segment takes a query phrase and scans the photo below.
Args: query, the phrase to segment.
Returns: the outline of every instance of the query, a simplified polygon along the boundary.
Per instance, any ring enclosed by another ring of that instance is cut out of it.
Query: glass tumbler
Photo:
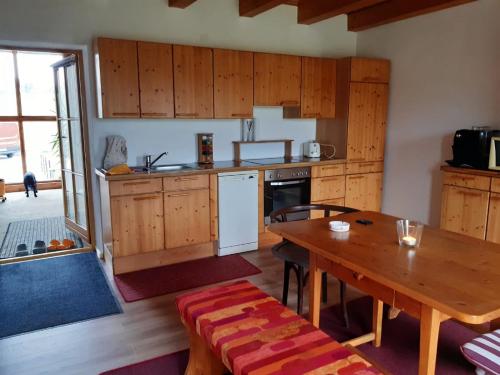
[[[424,225],[418,221],[414,221],[403,219],[396,222],[399,244],[401,246],[412,247],[419,247],[420,245]]]

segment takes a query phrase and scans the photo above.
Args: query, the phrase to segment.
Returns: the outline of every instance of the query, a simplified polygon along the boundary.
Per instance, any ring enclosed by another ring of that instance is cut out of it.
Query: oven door
[[[264,191],[264,205],[265,223],[269,225],[270,221],[269,215],[272,211],[287,207],[301,205],[310,203],[310,178],[306,178],[304,179],[297,180],[271,181],[265,182]],[[303,212],[290,215],[288,215],[288,220],[301,220],[309,218],[309,212]]]

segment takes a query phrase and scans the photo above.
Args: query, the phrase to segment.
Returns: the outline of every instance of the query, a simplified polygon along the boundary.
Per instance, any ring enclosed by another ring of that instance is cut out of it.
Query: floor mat
[[[109,286],[100,264],[94,252],[90,252],[4,265],[0,266],[0,338],[70,323],[92,319],[122,312],[121,308]]]
[[[161,295],[172,293],[225,281],[253,275],[261,273],[261,270],[237,254],[227,256],[206,258],[150,269],[123,274],[115,276],[115,281],[119,290],[126,302],[132,302]]]
[[[79,237],[65,227],[65,217],[51,217],[39,219],[10,222],[0,250],[0,258],[9,258],[14,257],[16,253],[16,249],[19,244],[26,244],[30,255],[32,254],[32,250],[36,240],[42,240],[48,245],[52,239],[56,239],[61,241],[65,238],[75,241],[77,248],[83,247],[83,243]]]

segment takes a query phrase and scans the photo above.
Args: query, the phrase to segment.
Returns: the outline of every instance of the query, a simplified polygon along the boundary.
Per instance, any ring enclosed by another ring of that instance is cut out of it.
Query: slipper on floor
[[[16,249],[16,252],[15,256],[18,257],[30,255],[29,254],[26,244],[19,244]]]
[[[45,242],[41,240],[37,240],[35,243],[35,245],[32,252],[33,252],[34,255],[38,254],[42,254],[47,252],[47,248]]]

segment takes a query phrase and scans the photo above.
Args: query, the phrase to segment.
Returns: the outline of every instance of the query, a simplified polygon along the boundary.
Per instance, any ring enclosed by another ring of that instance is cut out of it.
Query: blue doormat
[[[14,335],[76,322],[92,319],[122,312],[121,308],[109,286],[100,264],[94,252],[84,253],[10,264],[0,266],[0,339]]]

